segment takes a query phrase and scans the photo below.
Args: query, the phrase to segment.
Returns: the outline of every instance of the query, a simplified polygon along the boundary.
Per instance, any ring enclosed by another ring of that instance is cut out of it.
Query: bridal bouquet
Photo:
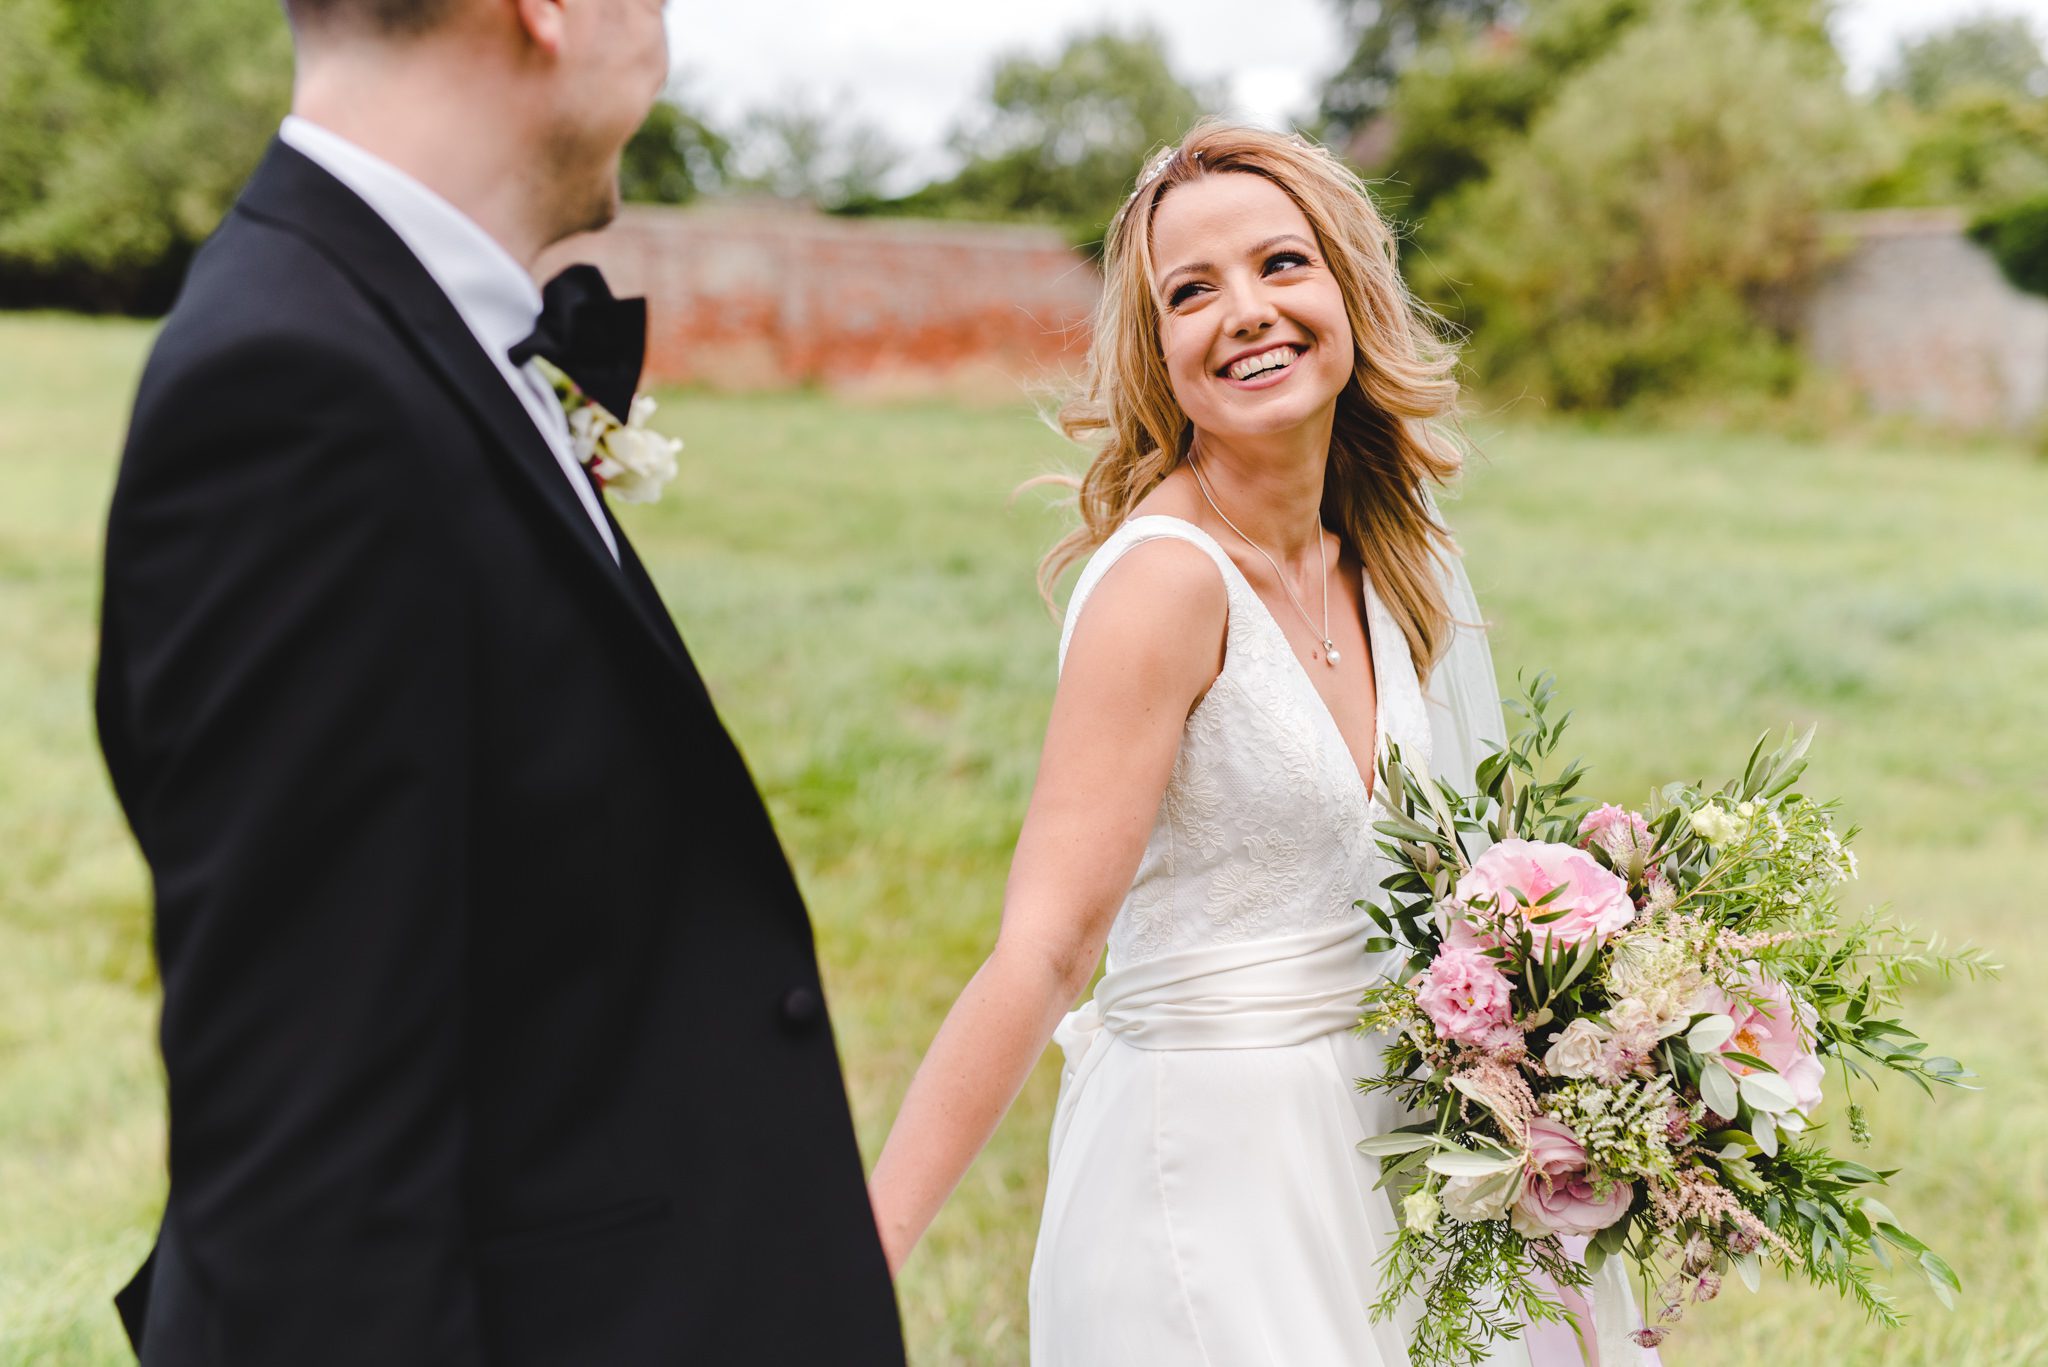
[[[1542,677],[1514,709],[1528,720],[1520,736],[1479,765],[1474,796],[1410,773],[1392,748],[1379,769],[1389,817],[1376,827],[1394,866],[1372,950],[1411,949],[1406,970],[1368,992],[1360,1027],[1389,1034],[1382,1075],[1358,1080],[1362,1091],[1391,1093],[1422,1121],[1362,1143],[1404,1197],[1403,1226],[1384,1259],[1377,1319],[1414,1297],[1423,1311],[1410,1350],[1417,1364],[1469,1364],[1521,1323],[1564,1319],[1558,1288],[1585,1288],[1606,1259],[1628,1259],[1652,1323],[1669,1325],[1733,1274],[1754,1290],[1764,1263],[1853,1297],[1877,1321],[1900,1321],[1871,1265],[1910,1260],[1947,1304],[1960,1285],[1947,1263],[1904,1229],[1873,1192],[1891,1176],[1842,1155],[1822,1137],[1815,1113],[1830,1088],[1894,1071],[1930,1091],[1972,1077],[1956,1060],[1932,1054],[1894,1012],[1902,988],[1923,970],[1991,972],[1977,952],[1950,953],[1874,916],[1846,917],[1836,896],[1858,867],[1832,808],[1795,792],[1811,732],[1766,754],[1761,740],[1739,778],[1716,789],[1673,783],[1639,812],[1574,800],[1580,767],[1543,777],[1569,716],[1550,721],[1551,683]],[[1864,1111],[1847,1106],[1848,1138],[1868,1143]],[[1653,1347],[1669,1330],[1649,1326],[1634,1341]],[[1563,1241],[1587,1238],[1581,1263]]]

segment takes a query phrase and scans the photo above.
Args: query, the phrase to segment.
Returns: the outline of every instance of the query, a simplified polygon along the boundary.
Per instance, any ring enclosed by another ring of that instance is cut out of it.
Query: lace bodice
[[[1178,756],[1133,885],[1110,930],[1107,955],[1112,970],[1181,950],[1275,938],[1358,918],[1357,899],[1384,897],[1372,823],[1379,818],[1378,794],[1371,801],[1341,732],[1271,613],[1223,549],[1202,530],[1178,518],[1154,515],[1131,519],[1104,542],[1085,567],[1069,603],[1060,651],[1062,662],[1088,594],[1123,553],[1147,540],[1168,536],[1194,543],[1216,562],[1227,588],[1228,620],[1223,668],[1185,726]],[[1366,575],[1367,625],[1378,695],[1377,752],[1393,738],[1417,772],[1429,772],[1430,725],[1421,689],[1401,631]]]

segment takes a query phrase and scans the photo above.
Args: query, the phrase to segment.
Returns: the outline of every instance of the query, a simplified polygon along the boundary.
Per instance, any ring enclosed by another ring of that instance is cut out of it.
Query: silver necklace
[[[1191,452],[1187,458],[1188,464],[1206,501],[1219,518],[1271,565],[1287,598],[1312,632],[1316,630],[1315,624],[1297,598],[1275,558],[1247,535],[1224,513],[1216,502]],[[1340,663],[1341,657],[1330,634],[1328,622],[1328,575],[1327,552],[1323,539],[1323,530],[1318,520],[1316,539],[1322,569],[1323,617],[1320,638],[1327,666],[1334,668]]]

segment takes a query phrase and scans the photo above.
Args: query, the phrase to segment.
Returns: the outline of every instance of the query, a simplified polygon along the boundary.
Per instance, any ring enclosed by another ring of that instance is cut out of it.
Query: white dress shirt
[[[508,356],[512,347],[530,335],[543,307],[541,293],[525,269],[478,224],[412,177],[330,131],[297,116],[287,116],[279,132],[281,140],[322,167],[365,201],[397,234],[445,294],[533,420],[614,559],[620,555],[593,488],[575,460],[567,420],[548,382],[533,361],[515,368]]]

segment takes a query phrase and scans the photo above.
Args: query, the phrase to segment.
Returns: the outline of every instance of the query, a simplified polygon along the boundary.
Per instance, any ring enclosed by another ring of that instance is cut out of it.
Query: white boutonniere
[[[541,357],[534,360],[549,381],[567,417],[574,455],[600,488],[625,503],[652,503],[678,472],[677,457],[684,442],[649,429],[647,423],[658,407],[652,398],[636,395],[624,422],[584,394],[569,376]]]

